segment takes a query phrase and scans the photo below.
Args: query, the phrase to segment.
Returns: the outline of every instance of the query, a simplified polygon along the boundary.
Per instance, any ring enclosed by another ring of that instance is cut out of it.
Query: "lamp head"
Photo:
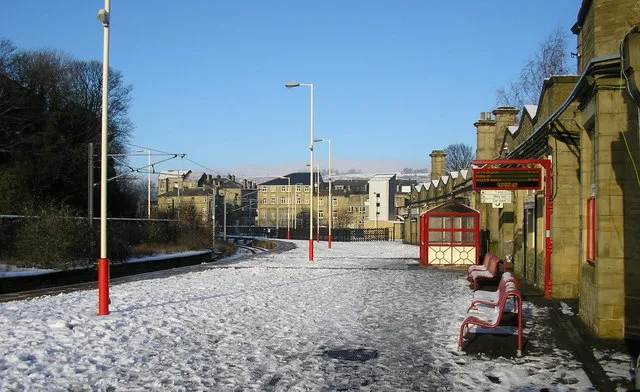
[[[101,9],[98,11],[97,18],[100,21],[104,27],[108,27],[109,25],[109,11],[108,13],[105,9]]]
[[[293,88],[301,86],[300,85],[300,83],[296,82],[287,82],[286,84],[285,82],[285,87],[289,88]]]
[[[313,141],[314,143],[323,142],[323,139],[314,139]]]

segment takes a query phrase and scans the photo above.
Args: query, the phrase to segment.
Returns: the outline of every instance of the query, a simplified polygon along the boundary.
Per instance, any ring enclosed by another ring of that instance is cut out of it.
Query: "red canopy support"
[[[473,165],[481,166],[485,165],[500,166],[516,166],[539,165],[544,169],[545,175],[545,187],[544,191],[545,201],[545,223],[544,227],[545,247],[545,262],[544,269],[545,273],[544,290],[544,294],[545,298],[550,299],[552,294],[551,265],[552,243],[551,232],[552,228],[553,198],[551,160],[547,159],[499,159],[495,160],[476,160],[472,161]]]

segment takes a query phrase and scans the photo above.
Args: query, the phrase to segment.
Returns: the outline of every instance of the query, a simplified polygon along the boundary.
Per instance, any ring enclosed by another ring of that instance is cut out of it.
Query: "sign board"
[[[508,204],[512,203],[512,192],[508,190],[481,190],[481,203],[486,203],[495,204],[499,203],[502,204],[506,203]]]
[[[473,190],[520,190],[533,189],[537,190],[542,188],[542,172],[541,168],[477,168],[473,169]]]

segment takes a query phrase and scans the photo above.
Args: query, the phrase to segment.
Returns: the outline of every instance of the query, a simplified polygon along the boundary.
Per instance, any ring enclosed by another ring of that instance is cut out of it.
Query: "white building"
[[[396,174],[375,174],[369,181],[369,220],[378,222],[383,221],[395,221],[395,210],[396,178]]]

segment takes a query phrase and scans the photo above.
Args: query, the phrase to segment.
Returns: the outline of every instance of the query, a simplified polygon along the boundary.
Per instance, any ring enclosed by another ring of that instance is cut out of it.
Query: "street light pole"
[[[216,187],[214,185],[212,188],[212,212],[211,210],[212,216],[212,253],[215,249],[216,227],[216,199],[218,191]]]
[[[223,221],[223,239],[226,244],[227,240],[227,208],[226,197],[226,193],[224,193],[223,196],[223,214],[224,212]]]
[[[287,215],[287,234],[286,238],[289,240],[291,239],[290,224],[291,220],[291,216],[290,212],[291,208],[291,178],[286,176],[282,176],[279,178],[284,179],[288,180],[288,189],[287,187],[288,193]]]
[[[295,184],[296,186],[295,198],[293,206],[293,216],[294,230],[297,231],[297,201],[298,197],[297,192],[298,194],[297,187],[298,184]]]
[[[318,165],[316,168],[317,175],[316,180],[317,178],[317,193],[316,191],[317,197],[317,214],[316,237],[316,241],[319,242],[320,240],[320,200],[321,202],[320,193],[320,169]]]
[[[332,248],[332,234],[333,212],[332,187],[332,177],[331,179],[332,173],[331,169],[332,153],[332,139],[315,139],[314,142],[321,142],[325,141],[328,142],[329,150],[329,159],[328,172],[329,180],[328,178],[329,187],[329,191],[328,196],[329,200],[328,213],[329,211],[328,224],[328,248]]]
[[[148,190],[147,207],[148,219],[151,219],[151,172],[152,168],[151,163],[151,150],[147,149],[148,157]]]
[[[328,177],[329,185],[329,218],[328,241],[328,248],[331,249],[332,247],[332,234],[333,214],[333,210],[332,187],[332,168],[331,164],[332,160],[332,143],[331,139],[328,139],[329,149],[329,159],[328,170],[329,170],[328,174],[329,178]]]
[[[313,262],[314,258],[313,229],[313,184],[314,186],[313,177],[313,160],[314,120],[314,87],[313,83],[288,83],[284,85],[288,88],[293,88],[301,86],[305,86],[310,88],[310,142],[309,146],[310,156],[310,192],[311,196],[310,205],[310,224],[308,246],[308,260]]]
[[[100,220],[100,257],[98,261],[98,316],[104,316],[109,314],[109,262],[107,256],[107,159],[108,131],[108,90],[109,68],[109,45],[110,33],[109,29],[110,19],[110,0],[105,0],[104,9],[98,10],[98,18],[103,26],[103,56],[102,79],[101,146],[101,186],[100,209],[101,213]]]

